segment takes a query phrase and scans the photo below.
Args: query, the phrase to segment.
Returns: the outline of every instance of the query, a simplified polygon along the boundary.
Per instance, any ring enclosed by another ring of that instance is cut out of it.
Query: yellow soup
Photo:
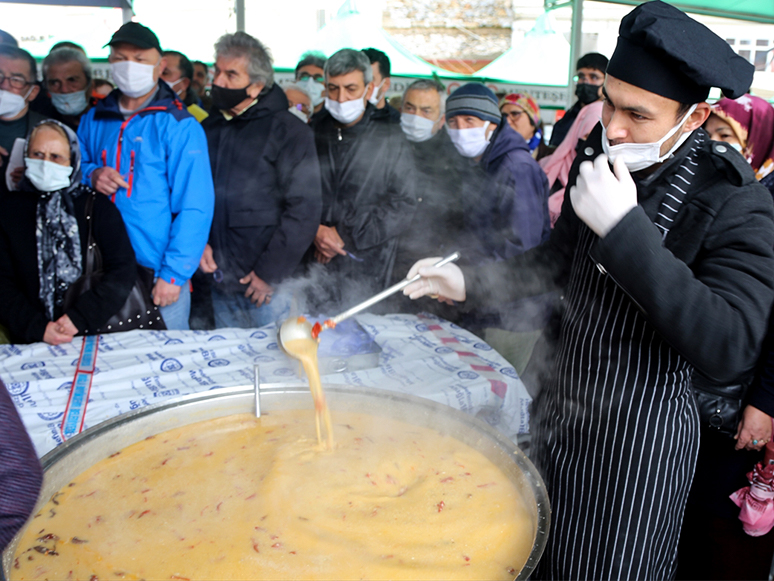
[[[10,579],[504,579],[513,578],[526,561],[535,537],[531,520],[519,492],[497,466],[473,449],[450,436],[395,420],[354,413],[335,413],[336,449],[321,449],[311,429],[312,410],[295,410],[261,416],[236,415],[176,428],[128,447],[90,468],[57,493],[30,522],[16,552]]]

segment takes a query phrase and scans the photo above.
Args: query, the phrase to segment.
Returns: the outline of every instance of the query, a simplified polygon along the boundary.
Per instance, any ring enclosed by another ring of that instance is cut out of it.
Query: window
[[[735,43],[735,39],[731,38],[727,38],[726,41],[729,45],[733,46]]]
[[[743,57],[744,58],[749,61],[750,61],[751,57],[751,51],[749,50],[742,50],[738,51],[739,56]]]
[[[751,41],[749,40],[740,40],[740,45],[744,46],[748,46],[751,45]]]
[[[756,46],[761,47],[767,47],[769,44],[769,40],[763,39],[760,39],[756,40]]]
[[[762,71],[766,70],[766,66],[770,51],[755,51],[755,59],[754,63],[756,71]]]

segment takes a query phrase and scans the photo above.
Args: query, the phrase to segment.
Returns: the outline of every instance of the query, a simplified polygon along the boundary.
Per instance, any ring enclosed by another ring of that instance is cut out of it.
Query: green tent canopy
[[[691,13],[770,24],[774,24],[774,0],[669,0],[669,3],[683,11]],[[604,2],[620,4],[637,5],[641,4],[643,0],[598,0]]]

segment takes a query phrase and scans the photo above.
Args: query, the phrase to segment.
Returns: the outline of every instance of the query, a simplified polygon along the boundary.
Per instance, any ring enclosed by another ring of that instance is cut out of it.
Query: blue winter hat
[[[459,115],[471,115],[498,125],[501,120],[501,114],[498,105],[498,100],[494,92],[481,83],[471,82],[456,89],[448,98],[446,104],[446,119]]]

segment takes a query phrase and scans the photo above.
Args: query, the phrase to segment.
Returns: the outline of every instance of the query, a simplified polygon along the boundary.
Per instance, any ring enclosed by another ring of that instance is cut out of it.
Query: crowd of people
[[[401,296],[379,306],[384,312],[432,312],[476,333],[511,361],[533,396],[530,454],[546,481],[553,509],[552,533],[536,575],[542,578],[757,578],[768,574],[774,543],[768,536],[746,540],[727,496],[738,488],[772,436],[774,357],[767,334],[774,289],[774,107],[749,93],[753,67],[711,31],[666,3],[656,0],[640,5],[622,20],[617,48],[611,58],[592,52],[577,61],[576,102],[548,132],[535,99],[526,92],[501,95],[474,81],[449,92],[438,80],[417,80],[397,99],[387,99],[392,76],[388,56],[374,48],[348,47],[328,56],[308,52],[298,64],[292,84],[277,84],[269,49],[244,31],[225,35],[216,42],[212,67],[162,47],[154,32],[135,21],[123,25],[109,40],[112,85],[94,77],[88,56],[75,42],[58,43],[39,64],[8,35],[0,35],[0,320],[11,342],[65,343],[80,335],[138,328],[198,329],[263,326],[283,319],[292,311],[332,315],[419,271],[425,277],[405,290],[413,301]],[[148,318],[134,317],[134,289],[145,295]],[[453,250],[461,253],[460,265],[430,266]],[[710,87],[720,87],[726,97],[707,104]]]

